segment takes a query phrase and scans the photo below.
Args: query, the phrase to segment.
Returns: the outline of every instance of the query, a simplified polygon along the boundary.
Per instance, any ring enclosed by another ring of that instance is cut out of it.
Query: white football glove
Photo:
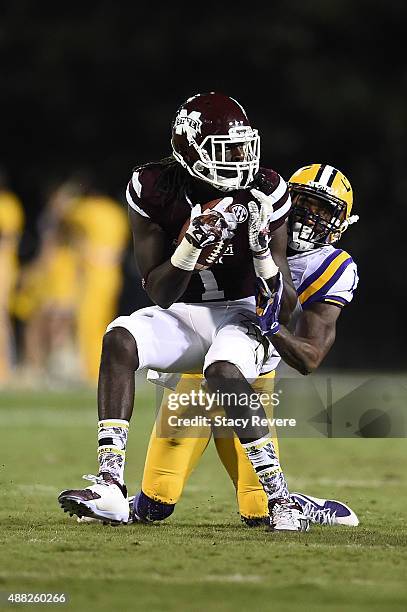
[[[250,191],[257,201],[251,201],[248,203],[249,215],[248,233],[249,239],[249,244],[252,251],[256,253],[263,252],[268,248],[269,238],[269,234],[268,230],[269,220],[273,212],[273,196],[267,196],[262,192],[253,188]]]
[[[208,209],[203,212],[200,204],[195,205],[191,211],[191,221],[185,235],[186,239],[196,248],[201,249],[209,245],[215,244],[223,240],[228,240],[232,238],[237,225],[237,221],[236,217],[233,213],[226,210],[229,205],[233,202],[233,198],[227,197],[221,200],[214,208]]]
[[[269,227],[269,221],[273,211],[273,207],[274,197],[266,195],[262,192],[256,189],[251,189],[250,191],[257,201],[250,201],[248,204],[249,215],[248,228],[248,233],[249,245],[253,255],[253,262],[255,270],[257,276],[264,279],[268,279],[276,275],[279,270],[272,257],[269,247],[270,236]]]

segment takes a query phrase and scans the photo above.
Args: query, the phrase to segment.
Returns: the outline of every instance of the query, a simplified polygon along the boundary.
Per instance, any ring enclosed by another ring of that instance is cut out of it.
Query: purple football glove
[[[272,291],[263,278],[257,276],[256,283],[256,312],[260,329],[265,336],[277,333],[279,331],[280,325],[278,319],[280,313],[283,289],[283,280],[281,272],[279,272],[277,277],[275,289]]]

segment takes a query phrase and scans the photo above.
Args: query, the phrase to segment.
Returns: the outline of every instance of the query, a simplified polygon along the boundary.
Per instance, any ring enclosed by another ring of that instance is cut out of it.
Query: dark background
[[[123,200],[124,189],[133,165],[169,154],[170,121],[181,101],[200,91],[218,90],[237,98],[246,109],[253,125],[262,135],[262,164],[275,168],[287,179],[297,167],[313,162],[325,162],[340,168],[350,178],[355,194],[354,212],[360,215],[360,222],[348,230],[340,246],[350,251],[359,266],[360,284],[353,304],[342,313],[336,347],[325,364],[345,368],[405,368],[404,266],[407,178],[406,173],[407,77],[405,45],[407,18],[407,4],[402,1],[323,0],[257,3],[166,5],[107,1],[58,3],[12,0],[2,6],[0,18],[0,61],[2,78],[0,108],[2,131],[0,161],[7,168],[13,188],[23,200],[28,220],[20,257],[29,258],[35,250],[35,222],[50,184],[85,166],[95,173],[102,188]]]

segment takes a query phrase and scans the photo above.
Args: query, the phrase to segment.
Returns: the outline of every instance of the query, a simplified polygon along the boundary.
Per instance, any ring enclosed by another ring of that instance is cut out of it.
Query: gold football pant
[[[198,463],[210,440],[212,433],[211,427],[206,425],[183,429],[174,427],[172,431],[168,431],[168,416],[173,415],[168,406],[168,402],[171,391],[165,390],[159,413],[151,435],[145,463],[142,484],[142,491],[153,500],[173,505],[178,502],[188,478]],[[213,437],[217,452],[235,487],[239,512],[244,518],[260,518],[268,516],[267,499],[259,480],[236,435],[232,437]],[[197,392],[201,388],[202,379],[200,375],[184,375],[177,386],[175,394],[190,393],[193,388]],[[270,397],[274,388],[274,371],[258,378],[252,386],[258,393],[267,393]],[[270,418],[272,413],[270,406],[265,406],[266,414]],[[278,453],[278,441],[273,435],[273,442]],[[191,437],[184,437],[184,433],[189,433]],[[190,410],[188,406],[182,416]]]

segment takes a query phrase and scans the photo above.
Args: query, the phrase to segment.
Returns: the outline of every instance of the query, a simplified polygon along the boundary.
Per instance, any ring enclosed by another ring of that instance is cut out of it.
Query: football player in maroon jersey
[[[337,320],[342,309],[351,302],[358,283],[357,266],[348,252],[336,247],[336,243],[349,226],[358,220],[358,215],[352,215],[353,195],[351,185],[344,174],[328,164],[311,164],[296,171],[288,182],[293,204],[290,214],[288,228],[288,259],[292,278],[298,294],[298,304],[288,329],[279,324],[279,308],[282,285],[277,288],[274,296],[261,278],[257,290],[257,313],[259,317],[258,333],[269,334],[272,330],[269,356],[255,385],[269,398],[273,390],[275,370],[281,358],[301,373],[306,374],[317,368],[329,351],[335,339]],[[146,458],[141,489],[134,498],[130,498],[132,520],[147,522],[167,519],[173,512],[187,481],[205,451],[212,435],[219,456],[235,487],[238,505],[242,520],[249,526],[262,525],[267,514],[267,500],[238,439],[223,436],[214,418],[218,413],[212,411],[211,423],[199,422],[194,429],[184,423],[184,416],[190,424],[193,405],[173,411],[172,400],[190,388],[199,389],[201,382],[199,375],[161,374],[149,371],[148,380],[168,389],[161,402],[160,412],[151,435]],[[324,525],[339,525],[358,526],[358,518],[350,507],[338,500],[317,498],[301,493],[292,493],[292,498],[300,504],[311,521]]]
[[[265,349],[257,339],[247,334],[247,321],[256,321],[254,292],[256,277],[261,277],[273,290],[281,274],[284,279],[284,297],[280,320],[287,321],[296,303],[296,292],[292,282],[286,257],[287,237],[286,223],[290,207],[290,197],[286,183],[274,170],[260,167],[260,140],[257,130],[252,128],[244,110],[233,98],[217,93],[197,95],[187,100],[177,111],[172,127],[172,157],[136,168],[129,183],[127,194],[136,261],[147,293],[156,306],[143,309],[125,317],[119,317],[109,325],[103,342],[98,391],[98,442],[99,476],[88,476],[95,483],[82,490],[66,490],[59,495],[59,502],[65,511],[114,523],[127,522],[129,513],[123,476],[128,428],[133,408],[135,370],[146,368],[167,372],[203,372],[210,392],[230,399],[222,404],[267,495],[272,529],[305,531],[309,526],[299,505],[292,502],[268,428],[253,422],[250,398],[258,399],[248,381],[256,379],[261,367]],[[196,272],[195,267],[203,247],[221,240],[230,240],[228,252],[208,270]],[[207,224],[200,205],[225,196],[234,198],[226,215],[222,201],[209,212],[216,212],[221,222],[217,227]],[[191,222],[182,241],[176,246],[181,228],[189,217]],[[246,397],[249,401],[235,401],[235,397]],[[260,407],[256,416],[266,416]]]

